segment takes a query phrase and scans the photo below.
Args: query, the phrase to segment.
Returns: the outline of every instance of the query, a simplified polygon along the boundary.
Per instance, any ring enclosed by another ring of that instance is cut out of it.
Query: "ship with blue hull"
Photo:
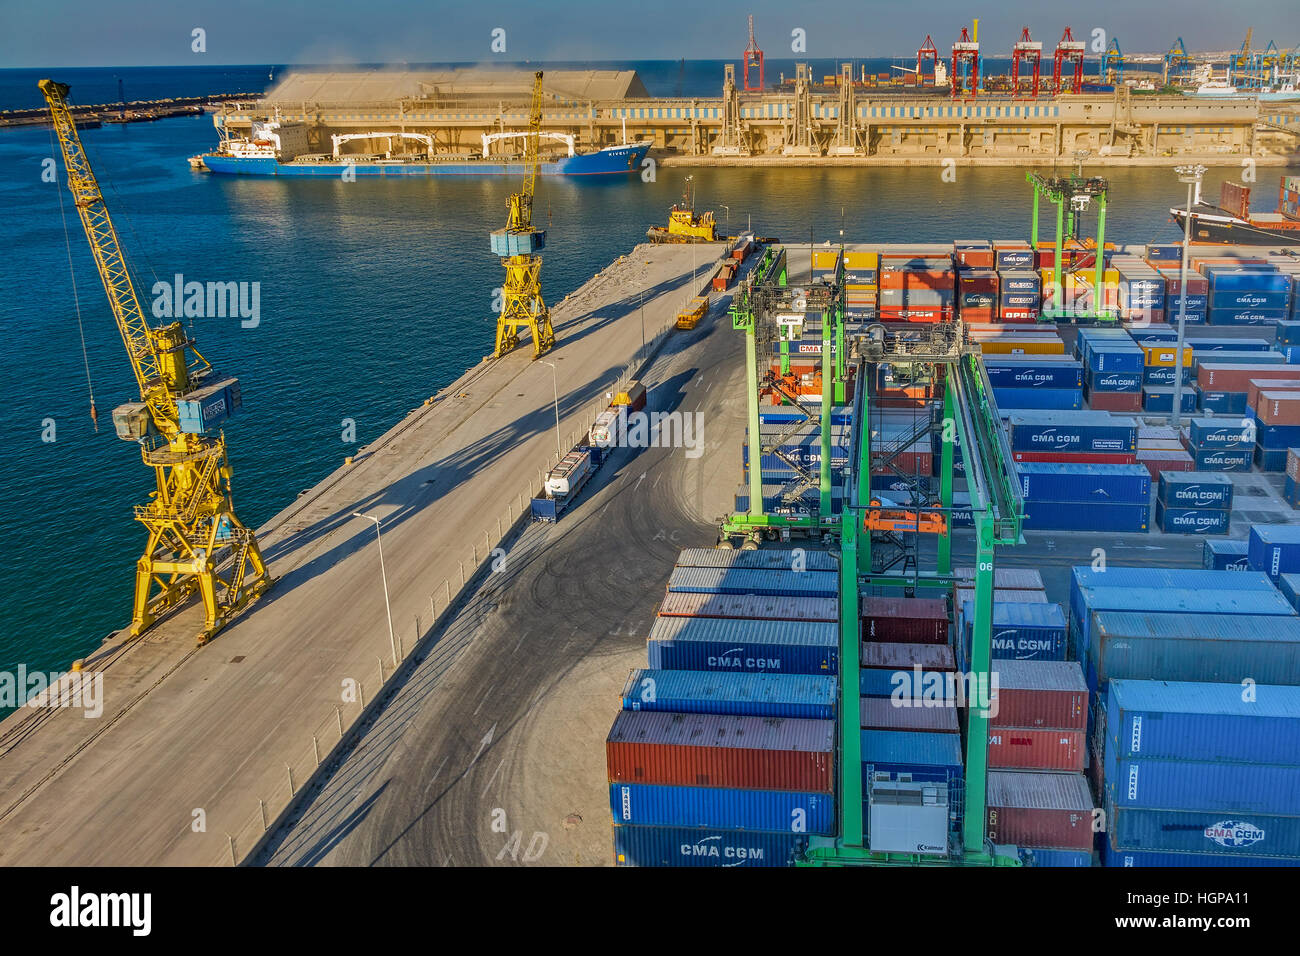
[[[368,176],[399,177],[414,176],[523,177],[524,165],[513,155],[493,155],[494,142],[528,135],[520,132],[502,132],[484,136],[481,154],[438,154],[432,151],[433,143],[427,135],[389,130],[333,136],[333,152],[325,154],[304,152],[306,134],[298,124],[254,124],[254,135],[247,139],[226,138],[215,151],[190,158],[191,167],[219,174],[261,176],[319,177]],[[544,132],[542,137],[558,139],[567,145],[567,154],[541,160],[538,174],[548,176],[624,176],[639,172],[649,148],[650,142],[626,142],[586,152],[577,152],[570,135]],[[359,139],[382,142],[389,148],[379,153],[347,153],[341,149],[347,142]],[[394,152],[394,146],[413,139],[426,147],[423,152],[406,153]]]

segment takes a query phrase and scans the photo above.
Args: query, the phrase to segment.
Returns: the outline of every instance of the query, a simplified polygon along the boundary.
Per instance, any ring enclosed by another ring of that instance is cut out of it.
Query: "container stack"
[[[1256,439],[1253,458],[1255,465],[1263,472],[1285,472],[1287,465],[1287,450],[1300,444],[1300,391],[1280,389],[1256,389],[1254,403],[1249,407]]]
[[[1277,323],[1274,344],[1274,349],[1283,355],[1287,364],[1300,364],[1300,320],[1295,319],[1300,310],[1300,277],[1293,277],[1291,319]]]
[[[969,330],[969,339],[977,345],[984,356],[1007,356],[1011,357],[1056,355],[1063,356],[1065,352],[1065,344],[1056,330],[1018,330],[995,326],[991,327],[977,327]]]
[[[1149,373],[1151,369],[1169,369],[1171,375],[1177,369],[1178,353],[1177,343],[1151,339],[1143,339],[1137,342],[1144,354],[1142,397],[1142,410],[1158,414],[1171,414],[1173,410],[1174,392],[1173,384],[1147,384],[1148,380],[1162,376]],[[1195,386],[1185,386],[1180,397],[1180,411],[1185,414],[1195,412],[1197,403]],[[1182,349],[1183,368],[1190,372],[1193,360],[1193,348],[1188,345]]]
[[[1218,351],[1207,353],[1196,352],[1196,373],[1200,410],[1216,414],[1247,415],[1252,381],[1267,380],[1275,383],[1286,380],[1300,383],[1300,366],[1281,364],[1282,355],[1274,352],[1260,352],[1242,353],[1237,361],[1226,361],[1222,358],[1235,353]]]
[[[987,356],[985,366],[999,410],[1037,409],[1042,410],[1068,410],[1081,409],[1083,402],[1083,366],[1078,360],[1061,355],[1044,355],[1040,356]]]
[[[1121,338],[1109,339],[1085,339],[1086,346],[1083,352],[1084,366],[1084,397],[1090,408],[1098,410],[1133,413],[1143,410],[1142,392],[1143,370],[1147,353],[1120,329]]]
[[[1182,441],[1192,457],[1198,471],[1227,472],[1247,472],[1251,470],[1252,453],[1254,438],[1250,425],[1239,420],[1234,421],[1217,418],[1194,418],[1181,433]]]
[[[1144,324],[1161,323],[1165,321],[1166,289],[1166,279],[1141,257],[1134,255],[1114,255],[1110,264],[1117,270],[1119,283],[1118,294],[1119,314],[1123,321]]]
[[[1248,546],[1247,541],[1207,538],[1203,546],[1203,568],[1207,570],[1249,570],[1247,555]]]
[[[1287,452],[1286,467],[1286,476],[1284,484],[1284,498],[1293,509],[1300,509],[1300,448],[1289,448]]]
[[[681,553],[647,645],[649,668],[632,670],[622,691],[622,708],[607,737],[607,761],[617,866],[790,866],[811,836],[834,833],[834,759],[838,661],[837,602],[823,578],[838,578],[834,557],[821,551],[689,549]],[[793,585],[794,576],[815,580],[811,588]]]
[[[1138,464],[1110,464],[1018,462],[1016,466],[1025,503],[1024,528],[1032,530],[1059,530],[1145,533],[1148,529],[1151,477],[1146,467]]]
[[[1142,424],[1139,428],[1136,458],[1138,463],[1146,467],[1153,480],[1157,480],[1162,472],[1189,472],[1194,470],[1195,465],[1191,455],[1186,450],[1179,439],[1177,430],[1166,426],[1154,426]]]
[[[1268,525],[1256,524],[1251,527],[1247,547],[1248,563],[1251,569],[1267,575],[1271,580],[1276,581],[1281,574],[1300,572],[1300,526],[1290,525]]]
[[[1041,312],[1043,292],[1041,279],[1038,273],[1030,269],[1015,268],[999,272],[998,321],[1004,323],[1032,324],[1037,322]]]
[[[1259,684],[1248,701],[1239,684],[1128,680],[1112,681],[1105,714],[1104,739],[1104,794],[1109,828],[1101,856],[1105,866],[1300,866],[1300,687]]]
[[[1024,865],[1043,867],[1088,867],[1092,865],[1093,825],[1093,801],[1085,775],[1078,773],[1003,771],[989,771],[986,798],[989,839],[995,843],[1017,845]]]
[[[1014,461],[1019,462],[1055,462],[1079,464],[1136,464],[1138,422],[1134,418],[1114,415],[1101,411],[1027,411],[1012,412],[1008,415],[1010,440]]]
[[[1290,318],[1291,277],[1269,266],[1206,265],[1201,270],[1209,281],[1209,304],[1208,319],[1210,325],[1271,325]]]
[[[877,317],[879,282],[879,253],[864,251],[846,251],[844,255],[845,275],[845,318],[854,322],[874,322]]]
[[[1216,535],[1229,533],[1234,482],[1228,476],[1220,473],[1182,473],[1166,472],[1159,476],[1154,523],[1163,533]]]
[[[881,253],[879,276],[879,320],[886,323],[918,323],[951,322],[955,313],[956,289],[956,274],[951,253],[942,254],[887,251]]]

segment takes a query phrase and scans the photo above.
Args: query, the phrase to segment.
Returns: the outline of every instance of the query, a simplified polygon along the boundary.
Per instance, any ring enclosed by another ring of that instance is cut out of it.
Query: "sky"
[[[772,58],[853,58],[913,54],[928,32],[944,54],[971,17],[980,16],[980,41],[986,54],[1008,53],[1024,25],[1050,51],[1068,22],[1077,39],[1116,38],[1125,53],[1162,52],[1180,35],[1190,50],[1238,49],[1248,26],[1253,26],[1255,48],[1273,41],[1284,51],[1300,43],[1300,4],[1295,0],[1099,0],[1076,4],[1051,0],[999,0],[981,9],[977,0],[927,0],[922,4],[868,0],[752,0],[745,4],[688,0],[426,0],[50,0],[0,0],[0,67],[383,63],[454,61],[713,59],[737,57],[747,41],[746,13],[753,12],[758,45]],[[804,30],[806,49],[792,50],[794,30]],[[505,50],[493,50],[493,30],[503,30]],[[203,30],[203,51],[195,51],[194,30]]]

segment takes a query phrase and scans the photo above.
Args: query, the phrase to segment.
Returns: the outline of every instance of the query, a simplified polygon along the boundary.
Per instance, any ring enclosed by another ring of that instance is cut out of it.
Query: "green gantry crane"
[[[1108,181],[1100,177],[1084,177],[1081,172],[1073,176],[1048,176],[1032,171],[1026,174],[1026,179],[1034,188],[1031,224],[1031,247],[1037,253],[1039,234],[1039,212],[1040,196],[1056,205],[1055,255],[1053,267],[1042,270],[1045,280],[1050,275],[1052,298],[1050,310],[1043,310],[1044,321],[1054,321],[1059,317],[1088,318],[1101,322],[1115,321],[1118,317],[1104,308],[1105,226],[1106,222]],[[1096,240],[1092,308],[1087,310],[1062,309],[1064,244],[1065,236],[1078,240],[1080,220],[1095,198],[1098,205],[1098,222]]]

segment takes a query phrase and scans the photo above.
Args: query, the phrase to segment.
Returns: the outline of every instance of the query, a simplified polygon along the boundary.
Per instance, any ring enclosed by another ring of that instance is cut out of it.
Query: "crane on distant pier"
[[[494,356],[499,358],[518,345],[520,327],[527,328],[532,332],[534,359],[555,345],[555,336],[540,288],[541,257],[535,254],[544,247],[546,231],[533,228],[532,208],[540,161],[539,150],[543,100],[542,71],[535,71],[524,160],[525,179],[521,191],[510,196],[508,222],[504,229],[493,231],[490,236],[492,251],[501,257],[506,272],[501,312],[498,321]]]
[[[118,437],[139,443],[144,464],[154,470],[157,486],[148,504],[135,507],[135,517],[148,529],[148,542],[137,564],[131,636],[139,636],[164,613],[181,606],[197,591],[207,615],[197,643],[203,644],[272,584],[254,534],[234,514],[230,489],[231,471],[223,432],[213,430],[238,410],[241,403],[238,379],[217,374],[198,351],[179,320],[156,327],[148,326],[115,230],[67,104],[68,86],[45,78],[37,84],[44,95],[59,142],[72,195],[137,382],[141,401],[118,406],[111,414]]]

